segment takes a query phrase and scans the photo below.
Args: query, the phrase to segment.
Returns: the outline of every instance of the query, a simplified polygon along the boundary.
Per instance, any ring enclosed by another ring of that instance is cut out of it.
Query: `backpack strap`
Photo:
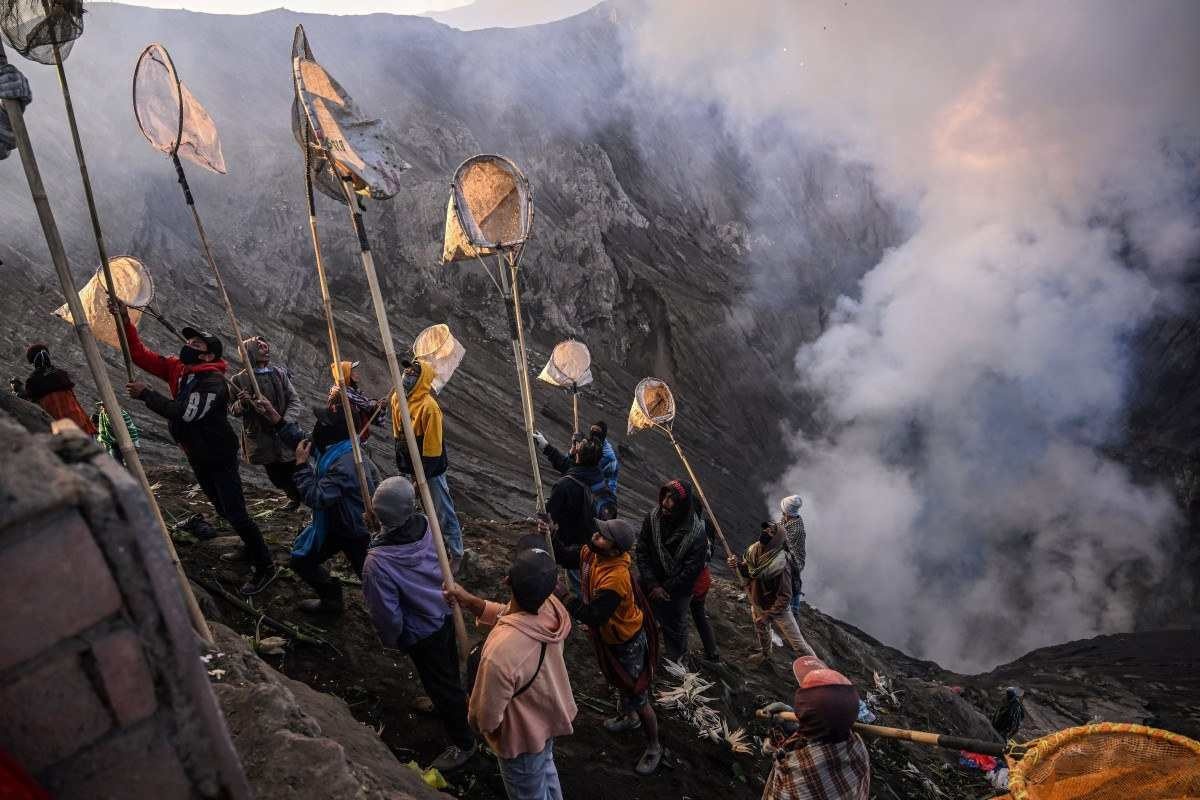
[[[546,655],[547,647],[547,642],[541,642],[540,651],[538,663],[534,673],[526,684],[525,684],[513,694],[514,698],[522,694],[529,689],[538,676],[542,667]]]

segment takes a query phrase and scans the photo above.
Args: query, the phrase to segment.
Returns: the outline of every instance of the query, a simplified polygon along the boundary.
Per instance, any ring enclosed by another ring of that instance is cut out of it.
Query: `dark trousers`
[[[470,748],[473,742],[473,736],[467,721],[467,696],[460,682],[457,646],[453,626],[453,617],[448,617],[441,629],[412,645],[408,650],[422,684],[430,699],[451,743],[465,750]]]
[[[651,601],[652,611],[662,633],[664,655],[668,660],[679,662],[688,650],[689,626],[688,618],[691,594],[682,592],[666,601]]]
[[[707,593],[698,598],[693,597],[690,602],[690,612],[702,642],[706,658],[710,660],[717,660],[719,656],[719,650],[711,623],[706,611],[705,604]]]
[[[302,558],[291,557],[290,568],[314,589],[320,599],[338,602],[342,600],[342,585],[325,570],[323,563],[339,553],[344,553],[357,576],[361,579],[370,538],[366,536],[350,539],[327,533],[319,551]]]
[[[272,557],[261,531],[246,509],[238,463],[234,460],[224,464],[205,464],[191,463],[192,469],[198,483],[218,515],[227,521],[244,543],[250,560],[255,567],[261,569],[268,567],[272,564]]]
[[[285,492],[289,499],[295,502],[302,502],[302,498],[294,482],[294,474],[299,466],[294,462],[282,462],[263,465],[267,476],[273,486]]]

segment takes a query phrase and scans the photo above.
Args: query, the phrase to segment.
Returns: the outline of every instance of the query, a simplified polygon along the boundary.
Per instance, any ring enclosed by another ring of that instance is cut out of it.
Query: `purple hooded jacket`
[[[415,513],[402,527],[382,533],[373,541],[366,557],[363,573],[363,586],[365,605],[384,647],[405,650],[442,628],[451,612],[442,595],[442,575],[426,516]],[[417,525],[424,534],[415,539]]]

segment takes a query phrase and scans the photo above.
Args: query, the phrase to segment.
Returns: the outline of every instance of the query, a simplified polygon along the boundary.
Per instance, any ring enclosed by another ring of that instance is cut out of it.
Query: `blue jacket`
[[[618,486],[619,461],[615,449],[606,438],[602,451],[599,464],[599,468],[603,474],[609,490],[614,498],[617,496]]]
[[[325,510],[327,515],[326,535],[336,536],[346,539],[357,539],[369,537],[369,533],[364,520],[365,511],[354,462],[353,449],[348,450],[332,464],[321,478],[317,479],[313,464],[313,458],[318,458],[319,454],[315,449],[309,461],[299,467],[294,474],[294,482],[305,504],[314,510]],[[373,493],[378,481],[377,471],[369,461],[365,463],[369,494]]]

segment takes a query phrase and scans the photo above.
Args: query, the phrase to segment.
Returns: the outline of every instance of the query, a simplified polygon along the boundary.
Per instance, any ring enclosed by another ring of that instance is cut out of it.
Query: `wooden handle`
[[[853,728],[861,734],[873,737],[907,741],[952,750],[962,750],[997,757],[1004,757],[1008,751],[1008,747],[1004,744],[927,732],[858,723],[854,723]],[[797,718],[795,712],[769,712],[759,708],[755,715],[760,719],[777,718],[781,720],[795,722]]]

